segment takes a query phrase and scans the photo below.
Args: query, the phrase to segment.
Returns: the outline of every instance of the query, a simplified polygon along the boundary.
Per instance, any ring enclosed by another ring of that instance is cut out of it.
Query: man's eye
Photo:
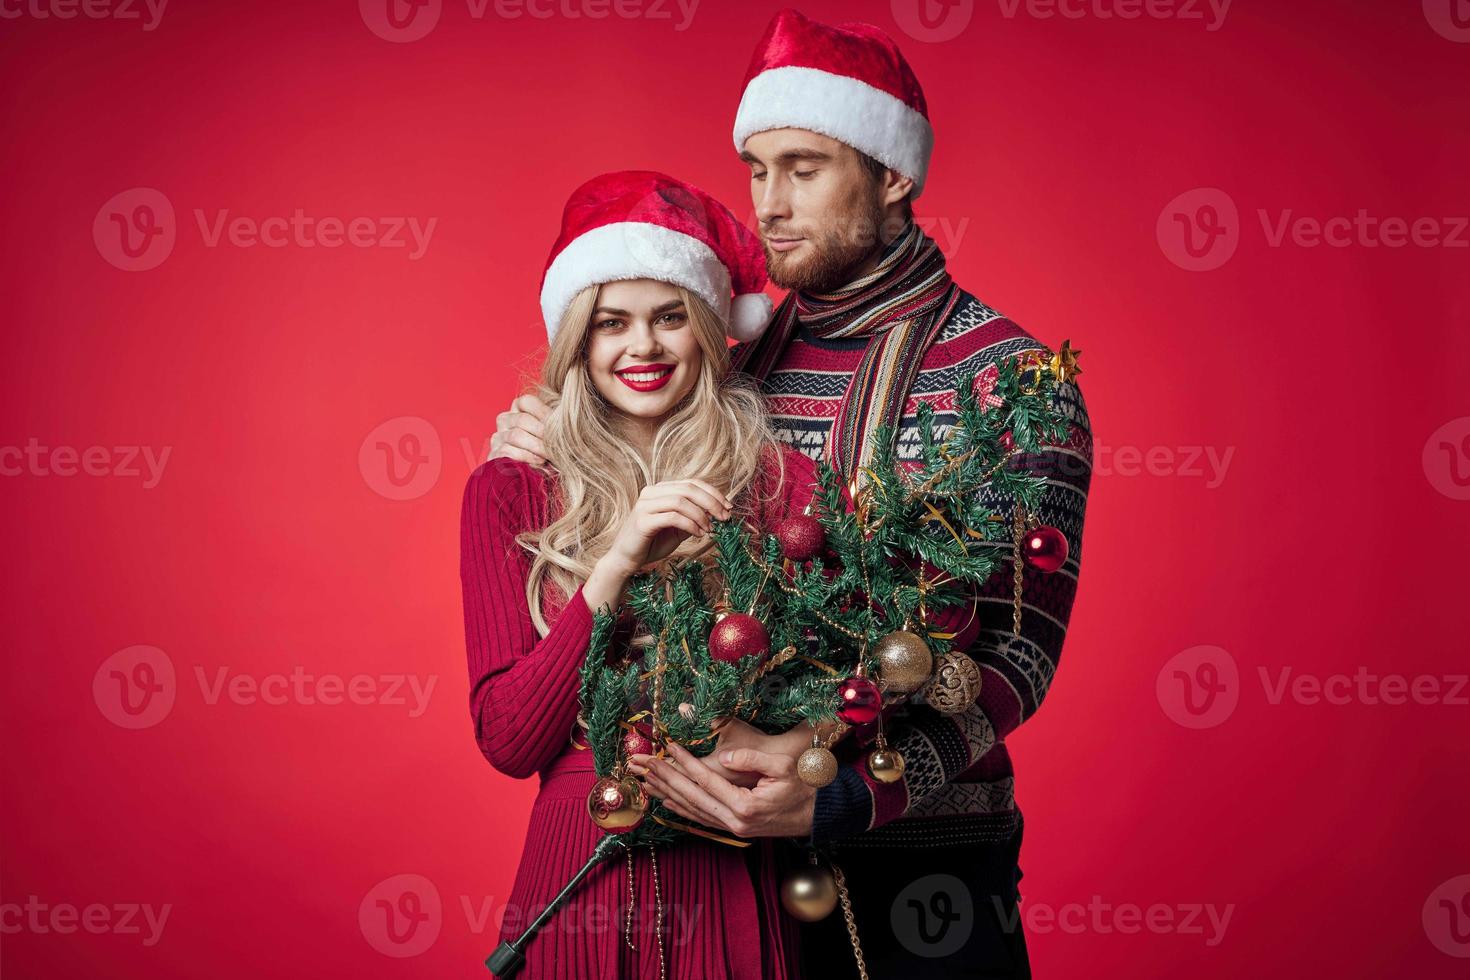
[[[767,175],[763,172],[759,173],[752,173],[752,180],[758,180],[763,181]]]
[[[815,175],[818,172],[815,170],[808,170],[804,171],[795,171],[794,176],[801,178],[809,178]]]

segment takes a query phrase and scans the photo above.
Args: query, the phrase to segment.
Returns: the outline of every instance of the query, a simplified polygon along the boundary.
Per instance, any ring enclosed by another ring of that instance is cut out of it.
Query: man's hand
[[[805,836],[811,832],[817,791],[797,778],[795,760],[790,756],[747,748],[718,751],[719,761],[727,770],[758,773],[759,780],[752,789],[734,785],[678,744],[669,743],[670,758],[661,760],[649,755],[632,755],[629,760],[635,773],[642,775],[645,786],[675,813],[708,826],[723,829],[739,837]]]
[[[495,432],[492,437],[490,459],[503,458],[517,459],[535,466],[546,466],[548,461],[543,440],[544,422],[550,410],[535,394],[527,394],[514,399],[510,410],[497,416]]]

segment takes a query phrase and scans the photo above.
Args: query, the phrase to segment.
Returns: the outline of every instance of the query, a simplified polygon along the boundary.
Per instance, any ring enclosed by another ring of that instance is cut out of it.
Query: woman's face
[[[675,286],[652,279],[609,282],[600,287],[589,329],[586,350],[587,368],[595,388],[618,412],[633,418],[654,421],[664,418],[692,390],[702,366],[703,355],[690,322],[690,316]]]

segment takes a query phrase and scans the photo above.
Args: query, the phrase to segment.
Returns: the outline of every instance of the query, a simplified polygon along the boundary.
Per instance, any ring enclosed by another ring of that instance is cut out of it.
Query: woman
[[[742,339],[756,334],[770,314],[759,242],[723,206],[697,189],[658,173],[627,172],[596,177],[572,194],[543,280],[541,304],[551,342],[538,393],[551,408],[542,433],[554,474],[508,458],[489,461],[471,475],[464,497],[461,562],[473,715],[480,749],[496,769],[520,779],[540,771],[542,782],[502,929],[502,940],[519,935],[591,853],[601,834],[588,817],[585,804],[595,778],[591,754],[569,738],[577,724],[579,669],[588,651],[593,609],[618,607],[630,576],[654,561],[711,557],[711,521],[737,516],[767,525],[806,506],[816,479],[812,462],[772,441],[757,393],[735,383],[729,373],[726,318]],[[793,932],[783,916],[763,841],[748,849],[692,838],[598,866],[528,948],[525,977],[659,977],[661,962],[669,978],[786,977]],[[788,735],[793,757],[810,743],[811,731],[800,726]],[[738,724],[721,733],[722,744],[741,738]]]

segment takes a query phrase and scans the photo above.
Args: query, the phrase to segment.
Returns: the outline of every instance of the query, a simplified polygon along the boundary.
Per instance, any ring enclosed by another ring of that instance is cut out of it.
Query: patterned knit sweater
[[[1070,548],[1065,566],[1050,575],[1024,568],[1021,635],[1012,633],[1013,556],[1002,561],[980,591],[974,623],[961,636],[982,673],[982,690],[968,711],[948,717],[925,705],[902,706],[886,717],[885,729],[890,744],[905,756],[904,778],[887,784],[873,780],[864,769],[860,740],[846,738],[836,747],[841,765],[836,781],[818,792],[811,840],[816,843],[840,841],[843,846],[936,846],[1003,839],[1015,831],[1021,818],[1014,796],[1014,773],[1004,738],[1039,708],[1057,669],[1078,581],[1084,515],[1091,474],[1092,438],[1085,404],[1075,380],[1058,386],[1057,404],[1071,423],[1067,443],[1012,462],[1044,477],[1047,485],[1037,519],[1064,532]],[[954,391],[967,376],[980,375],[1001,358],[1044,345],[966,292],[922,361],[895,444],[900,463],[920,458],[920,435],[915,412],[920,399],[934,405],[936,423],[946,431],[955,423]],[[778,438],[814,460],[821,459],[837,407],[869,339],[823,340],[802,327],[763,383]],[[989,490],[986,504],[1009,519],[1014,502]]]

